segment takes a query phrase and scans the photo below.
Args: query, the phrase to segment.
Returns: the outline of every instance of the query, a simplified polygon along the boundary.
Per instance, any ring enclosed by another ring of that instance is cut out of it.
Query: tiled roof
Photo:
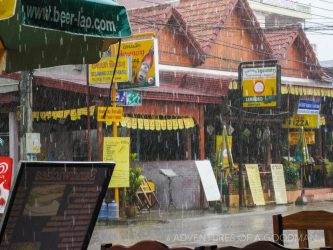
[[[179,4],[174,6],[166,4],[160,5],[154,7],[142,8],[129,11],[129,16],[132,27],[133,33],[152,32],[158,33],[162,28],[170,26],[175,26],[170,21],[172,17],[176,19],[178,24],[191,42],[199,51],[204,57],[204,53],[207,53],[223,28],[225,23],[233,11],[236,11],[244,17],[240,18],[246,27],[251,26],[255,32],[253,32],[257,37],[261,44],[263,44],[265,50],[270,54],[271,51],[258,21],[246,0],[180,0]]]
[[[267,30],[265,31],[265,35],[271,47],[274,57],[278,59],[281,59],[286,57],[288,49],[290,48],[299,34],[299,32],[298,28],[293,28],[291,29],[277,29]]]
[[[181,14],[181,16],[188,26],[188,27],[195,38],[201,45],[202,49],[206,51],[210,48],[211,42],[215,40],[218,36],[218,32],[222,29],[224,23],[232,11],[236,4],[237,4],[238,0],[213,0],[209,1],[205,0],[182,0],[177,7],[177,11]]]
[[[315,52],[306,35],[302,28],[297,26],[291,26],[289,27],[268,29],[264,31],[266,37],[271,47],[273,54],[276,59],[288,59],[287,54],[289,49],[296,41],[302,43],[303,47],[302,51],[299,52],[306,56],[303,63],[306,65],[310,66],[310,69],[319,71],[318,77],[322,77],[324,73],[320,65]]]
[[[142,9],[138,9],[132,10],[128,12],[130,21],[132,28],[133,34],[148,32],[153,32],[157,33],[166,26],[167,23],[171,16],[172,12],[172,6],[165,4],[167,5],[161,5],[154,7],[150,7]]]

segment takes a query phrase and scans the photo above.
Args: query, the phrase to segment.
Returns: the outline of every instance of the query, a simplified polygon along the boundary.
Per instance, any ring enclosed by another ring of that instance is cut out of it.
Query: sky
[[[311,5],[312,19],[306,20],[305,27],[312,29],[312,31],[306,31],[307,36],[311,44],[316,44],[316,48],[318,60],[321,61],[333,60],[333,0],[285,0],[293,3],[297,2],[309,5]],[[118,0],[118,2],[122,3],[128,8],[132,8],[143,7],[149,5],[153,3],[162,3],[168,0]],[[318,30],[319,26],[322,30]],[[317,29],[314,32],[313,29],[313,28]],[[323,30],[324,27],[327,30]]]

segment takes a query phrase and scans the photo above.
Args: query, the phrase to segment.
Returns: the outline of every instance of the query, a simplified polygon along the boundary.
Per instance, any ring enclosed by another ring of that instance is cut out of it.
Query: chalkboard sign
[[[108,186],[115,164],[108,162],[20,162],[19,171],[7,206],[5,212],[1,227],[0,238],[0,249],[13,249],[17,250],[24,249],[42,250],[59,249],[87,249],[97,218],[100,207]]]

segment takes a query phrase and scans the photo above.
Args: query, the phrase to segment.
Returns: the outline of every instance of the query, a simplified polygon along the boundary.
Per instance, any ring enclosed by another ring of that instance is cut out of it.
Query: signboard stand
[[[9,198],[2,221],[0,235],[0,249],[87,249],[98,215],[109,182],[115,165],[113,162],[20,162],[19,168],[12,191]]]
[[[172,193],[171,184],[173,178],[179,176],[171,169],[160,169],[160,173],[168,178],[168,184],[169,194],[169,198],[168,211],[171,206],[173,206],[176,210],[176,207],[173,201]]]
[[[240,63],[238,69],[238,81],[241,87],[240,99],[239,100],[239,111],[238,115],[239,129],[238,137],[239,157],[239,207],[243,207],[244,202],[243,193],[243,147],[243,138],[241,134],[243,130],[243,108],[270,108],[279,107],[281,94],[281,67],[277,64],[277,60],[268,60],[264,61],[249,61]]]

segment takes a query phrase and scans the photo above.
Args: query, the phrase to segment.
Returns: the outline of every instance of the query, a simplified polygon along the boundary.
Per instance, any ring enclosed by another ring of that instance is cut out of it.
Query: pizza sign
[[[13,159],[9,157],[0,157],[0,213],[4,213],[6,203],[7,203],[8,198],[11,184],[12,170]]]

